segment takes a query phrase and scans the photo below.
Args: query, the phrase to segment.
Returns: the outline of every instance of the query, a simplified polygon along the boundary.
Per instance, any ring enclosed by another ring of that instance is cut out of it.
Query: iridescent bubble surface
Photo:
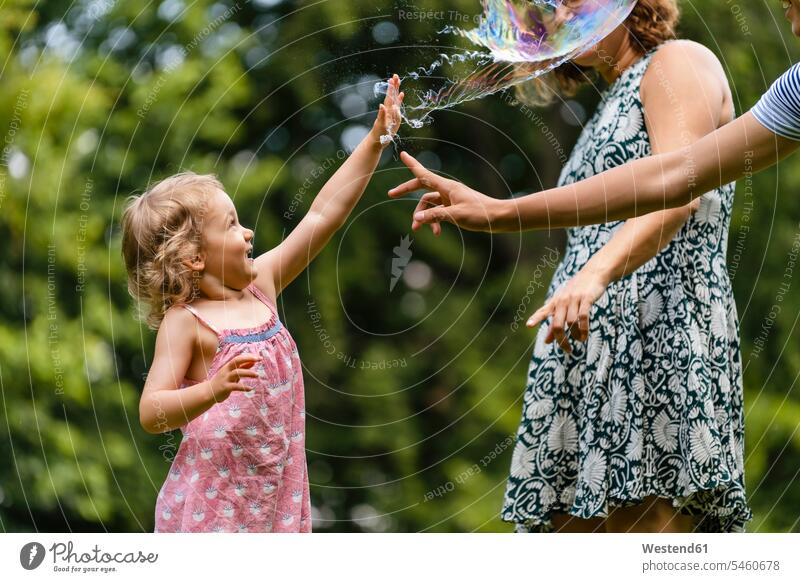
[[[636,4],[636,0],[482,0],[483,12],[477,27],[471,30],[448,25],[441,31],[441,35],[454,35],[467,40],[479,50],[470,50],[448,47],[429,65],[407,75],[402,81],[407,96],[404,117],[412,127],[420,127],[429,121],[433,112],[486,96],[538,77],[585,52],[622,24]],[[378,84],[376,94],[386,90]]]

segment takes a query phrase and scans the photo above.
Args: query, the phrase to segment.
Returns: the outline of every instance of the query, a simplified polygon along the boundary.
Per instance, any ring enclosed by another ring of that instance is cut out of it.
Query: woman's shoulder
[[[649,92],[660,94],[667,92],[674,95],[690,93],[696,90],[698,83],[711,87],[715,86],[720,95],[724,96],[730,92],[726,75],[718,58],[710,49],[695,41],[680,39],[662,44],[652,55],[646,71],[642,79],[642,98]]]
[[[695,41],[684,39],[678,39],[661,44],[654,52],[651,59],[651,64],[659,64],[663,66],[702,68],[707,68],[720,75],[724,78],[724,71],[718,58],[713,51],[704,45]]]
[[[688,39],[675,39],[664,42],[655,49],[655,54],[674,56],[672,55],[701,56],[710,58],[718,62],[716,55],[706,46],[696,41]]]

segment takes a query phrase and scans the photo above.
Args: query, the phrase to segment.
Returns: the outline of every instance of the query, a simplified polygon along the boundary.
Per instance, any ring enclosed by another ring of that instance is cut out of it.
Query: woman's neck
[[[627,33],[615,50],[611,51],[602,47],[597,51],[601,61],[593,67],[603,78],[606,82],[610,84],[617,80],[625,70],[639,60],[641,54],[634,49],[629,40]]]

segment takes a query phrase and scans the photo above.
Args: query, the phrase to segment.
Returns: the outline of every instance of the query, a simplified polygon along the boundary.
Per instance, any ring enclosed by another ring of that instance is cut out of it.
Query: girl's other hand
[[[258,355],[248,353],[237,356],[224,365],[220,369],[210,381],[212,396],[216,402],[221,402],[228,398],[232,392],[238,391],[247,392],[253,388],[239,382],[245,378],[259,378],[258,373],[250,369],[253,366],[261,359]]]
[[[555,293],[551,299],[531,316],[526,325],[531,328],[552,317],[551,324],[545,342],[549,344],[555,341],[566,353],[572,353],[572,348],[568,338],[570,334],[574,340],[582,342],[588,340],[589,326],[589,316],[592,305],[603,295],[609,283],[608,278],[601,269],[593,268],[590,262],[574,277]]]

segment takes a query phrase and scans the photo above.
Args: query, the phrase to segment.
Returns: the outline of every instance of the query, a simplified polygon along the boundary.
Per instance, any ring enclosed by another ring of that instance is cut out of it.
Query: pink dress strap
[[[277,317],[277,309],[273,301],[268,298],[255,284],[251,283],[248,288],[255,297],[267,305],[275,314]]]
[[[222,335],[216,327],[207,320],[193,307],[187,304],[179,304],[179,306],[184,308],[195,316],[195,318],[217,335],[219,338]]]

